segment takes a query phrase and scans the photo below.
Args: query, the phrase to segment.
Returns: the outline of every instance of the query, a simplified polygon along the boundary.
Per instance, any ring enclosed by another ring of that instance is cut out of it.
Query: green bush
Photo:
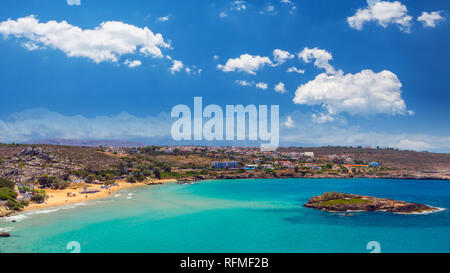
[[[6,204],[6,205],[10,210],[14,210],[17,211],[21,210],[26,206],[28,206],[29,202],[25,200],[18,201],[13,199],[10,199]]]
[[[57,183],[57,177],[53,176],[49,176],[45,174],[41,176],[40,176],[37,181],[42,187],[51,187],[56,181]]]
[[[14,188],[15,184],[14,182],[8,179],[0,178],[0,188],[5,187],[11,188],[12,189]]]
[[[40,203],[44,202],[46,198],[46,194],[45,191],[41,191],[43,190],[39,191],[36,191],[30,199],[32,201],[36,203]]]
[[[136,179],[137,181],[136,177],[135,177],[132,175],[131,175],[127,177],[127,182],[132,183],[136,183]]]
[[[89,183],[94,182],[97,178],[95,175],[91,174],[90,174],[85,178],[87,179],[85,179],[87,183]]]
[[[322,201],[325,201],[339,199],[343,198],[344,195],[339,193],[335,191],[331,192],[327,192],[322,195],[321,198]]]
[[[0,200],[13,200],[17,197],[17,193],[12,189],[8,187],[4,187],[0,188]]]
[[[66,189],[70,184],[70,182],[61,180],[57,180],[55,181],[51,184],[51,188],[54,189],[60,189],[58,190]]]
[[[112,185],[116,182],[115,181],[111,179],[112,180],[108,180],[104,181],[104,185],[108,185],[106,186]]]
[[[151,176],[152,172],[149,170],[144,170],[143,172],[142,170],[142,176],[143,174],[146,178],[147,177]]]
[[[161,172],[159,168],[155,168],[154,170],[154,174],[157,179],[161,179]]]

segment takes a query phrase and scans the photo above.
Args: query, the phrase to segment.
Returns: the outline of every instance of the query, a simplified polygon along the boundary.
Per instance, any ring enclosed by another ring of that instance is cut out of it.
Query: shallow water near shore
[[[69,242],[79,242],[81,252],[361,252],[370,252],[365,248],[370,241],[378,241],[382,252],[450,252],[450,182],[442,181],[365,179],[257,179],[253,180],[229,180],[200,182],[193,185],[167,184],[128,189],[116,193],[107,198],[77,204],[26,212],[0,220],[0,231],[11,232],[11,238],[0,238],[0,252],[71,252],[66,248]],[[363,213],[330,213],[302,207],[310,197],[334,190],[341,192],[360,194],[426,204],[446,209],[437,213],[418,215],[404,215],[381,212]]]

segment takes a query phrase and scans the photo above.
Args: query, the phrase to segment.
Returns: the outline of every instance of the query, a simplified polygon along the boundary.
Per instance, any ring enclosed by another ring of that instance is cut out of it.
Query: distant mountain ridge
[[[66,139],[46,139],[42,140],[36,140],[25,143],[28,144],[36,144],[53,145],[72,146],[93,147],[97,147],[101,146],[106,147],[121,147],[125,148],[134,147],[142,147],[147,146],[147,144],[140,142],[127,141],[119,140],[88,140]]]

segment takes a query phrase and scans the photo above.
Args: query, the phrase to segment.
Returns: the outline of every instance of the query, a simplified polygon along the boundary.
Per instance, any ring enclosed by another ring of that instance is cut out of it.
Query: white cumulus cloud
[[[320,123],[320,124],[324,123],[331,122],[335,121],[335,118],[332,116],[327,114],[321,113],[317,113],[319,114],[312,114],[312,120],[316,123]]]
[[[279,49],[275,49],[273,52],[274,59],[277,65],[283,64],[284,63],[289,59],[291,59],[295,57],[295,56],[287,51],[286,51]]]
[[[258,84],[257,82],[255,86],[257,86],[255,87],[263,90],[265,90],[269,87],[268,86],[267,84],[263,82],[259,82]]]
[[[255,56],[247,54],[242,54],[239,58],[229,59],[228,60],[225,65],[217,65],[218,69],[224,72],[230,72],[237,71],[244,72],[250,74],[255,75],[257,71],[261,68],[266,65],[273,65],[272,61],[267,57]]]
[[[131,68],[137,67],[143,64],[142,63],[140,60],[134,60],[130,61],[129,59],[126,59],[124,63],[126,65]]]
[[[285,88],[285,84],[283,82],[279,82],[274,88],[275,91],[281,93],[285,93],[288,91]]]
[[[344,74],[342,70],[333,75],[328,75],[324,73],[317,75],[315,79],[298,87],[293,101],[297,104],[314,105],[320,105],[326,109],[328,115],[334,115],[345,112],[355,115],[362,115],[387,114],[393,115],[402,114],[406,114],[406,106],[401,96],[401,90],[402,84],[394,73],[386,70],[376,73],[371,70],[364,70],[355,74]]]
[[[241,80],[237,80],[234,82],[238,85],[245,87],[255,87],[259,89],[266,90],[268,87],[267,83],[262,82],[258,82],[258,83],[254,81]]]
[[[298,55],[299,59],[302,59],[305,63],[309,63],[313,60],[314,60],[314,64],[317,68],[324,69],[325,69],[328,74],[332,74],[336,72],[333,66],[328,63],[333,59],[333,58],[331,54],[325,50],[316,48],[310,49],[306,46]]]
[[[300,74],[304,74],[305,72],[305,70],[299,69],[295,67],[291,67],[287,69],[287,72],[290,73],[294,72]]]
[[[260,12],[260,14],[265,15],[273,16],[277,14],[277,12],[275,8],[275,6],[270,3],[267,3],[264,7]]]
[[[235,83],[241,86],[252,86],[253,84],[254,83],[244,80],[236,80]]]
[[[181,71],[183,69],[184,65],[181,61],[177,60],[173,60],[171,68],[168,70],[172,73],[170,74],[175,74],[177,72]]]
[[[412,17],[408,15],[408,11],[405,5],[398,1],[391,2],[385,1],[369,1],[369,5],[365,8],[361,9],[358,9],[356,13],[352,16],[347,18],[347,22],[350,27],[358,30],[362,30],[363,26],[366,22],[375,21],[381,26],[385,28],[390,24],[396,24],[402,30],[409,33],[412,20]]]
[[[440,11],[434,11],[430,13],[426,12],[422,12],[422,15],[417,18],[418,21],[422,22],[425,27],[435,28],[437,22],[444,20],[444,17],[442,16]]]
[[[236,0],[232,2],[231,6],[231,10],[241,11],[245,11],[247,8],[245,2],[246,1],[240,0]]]
[[[287,116],[286,121],[282,124],[286,127],[288,128],[292,128],[296,125],[295,124],[291,116]]]
[[[31,15],[15,20],[9,19],[0,23],[0,33],[6,37],[13,36],[24,40],[40,47],[47,47],[57,49],[63,51],[68,57],[85,57],[90,59],[97,63],[108,61],[117,62],[120,57],[125,54],[134,54],[139,53],[145,56],[150,56],[158,58],[164,57],[160,48],[170,48],[169,44],[165,42],[161,34],[155,34],[147,27],[142,28],[138,27],[118,21],[110,21],[104,22],[94,29],[84,29],[70,24],[65,21],[49,21],[45,23],[41,23],[35,16]]]

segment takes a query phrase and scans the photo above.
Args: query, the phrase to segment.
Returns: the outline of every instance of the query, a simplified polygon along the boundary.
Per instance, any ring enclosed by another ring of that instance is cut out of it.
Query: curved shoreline
[[[101,199],[107,197],[116,192],[124,189],[147,186],[150,185],[163,184],[165,183],[176,182],[176,180],[170,179],[161,180],[144,183],[129,183],[123,180],[117,181],[118,186],[113,186],[109,189],[102,189],[100,185],[91,185],[90,189],[96,189],[100,191],[92,194],[81,194],[79,189],[50,190],[46,190],[47,194],[49,197],[44,203],[38,204],[34,203],[30,205],[23,209],[23,211],[28,211],[35,210],[52,207],[57,207],[71,204],[75,204],[91,200]],[[68,197],[67,193],[76,193],[76,197]]]
[[[47,194],[51,196],[44,203],[40,204],[31,204],[23,209],[22,211],[15,212],[9,215],[10,216],[18,214],[25,211],[30,211],[53,207],[60,207],[66,205],[76,204],[91,200],[95,200],[107,197],[113,193],[125,189],[153,185],[177,182],[177,179],[164,179],[160,180],[154,180],[144,183],[129,183],[124,180],[116,181],[120,186],[113,186],[109,191],[105,189],[101,189],[100,185],[92,185],[89,189],[99,189],[101,192],[85,195],[78,194],[79,189],[51,190],[47,190]],[[372,177],[303,177],[299,178],[295,177],[276,177],[254,178],[243,178],[237,177],[235,178],[213,179],[209,178],[196,180],[198,182],[212,182],[220,180],[246,180],[269,179],[380,179],[413,180],[438,180],[447,181],[447,179],[426,179],[412,178],[386,177],[382,178]],[[67,197],[67,192],[77,192],[77,197]],[[437,208],[437,212],[447,210],[444,208]]]

